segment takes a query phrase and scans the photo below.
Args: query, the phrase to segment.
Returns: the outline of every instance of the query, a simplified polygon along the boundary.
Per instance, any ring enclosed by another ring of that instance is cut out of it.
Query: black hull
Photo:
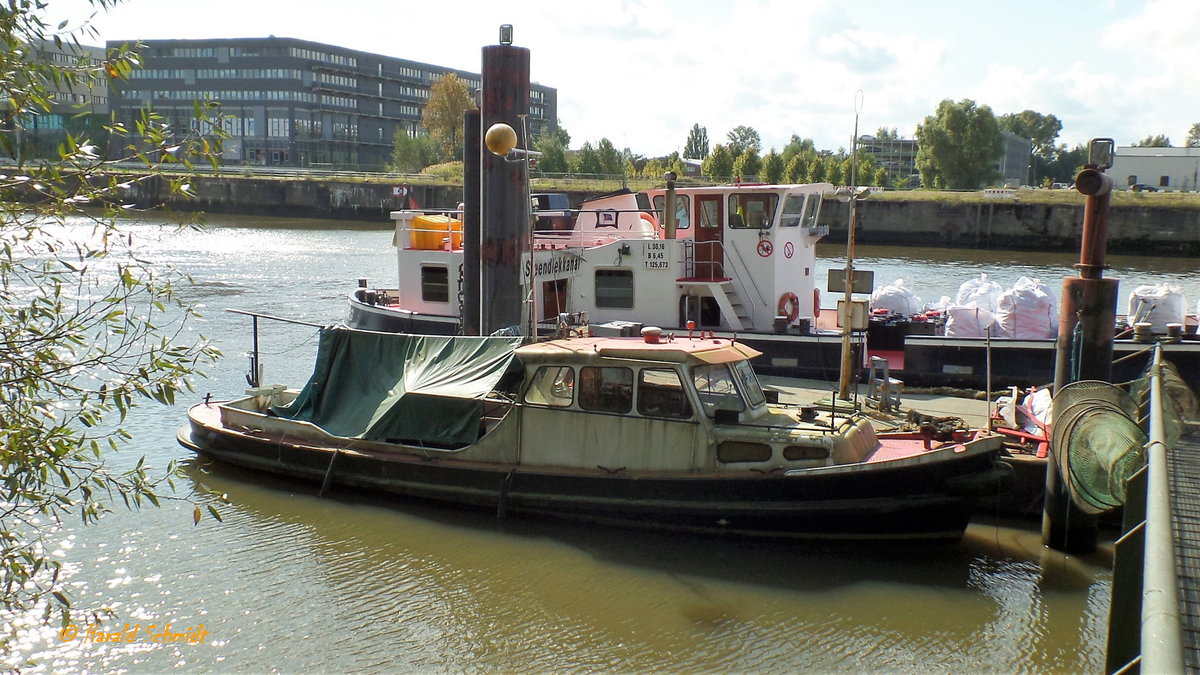
[[[919,335],[899,336],[895,351],[903,352],[905,368],[891,371],[891,376],[901,380],[909,387],[952,387],[982,389],[987,387],[989,342],[980,338],[953,338]],[[762,374],[813,379],[834,382],[839,378],[841,346],[841,336],[834,334],[737,333],[737,339],[764,354],[751,363]],[[993,389],[1014,385],[1025,387],[1050,385],[1055,377],[1056,340],[995,340],[990,345]],[[455,318],[402,312],[369,305],[351,299],[348,325],[357,329],[416,334],[445,335],[458,333],[459,325]],[[1124,382],[1137,378],[1150,358],[1149,345],[1119,340],[1115,346],[1112,382]],[[1164,343],[1165,355],[1190,385],[1200,384],[1200,341],[1187,340],[1177,343]],[[686,329],[668,329],[668,333],[686,334]],[[856,356],[861,346],[855,343]],[[734,334],[718,333],[725,338]]]
[[[977,488],[980,480],[1005,483],[1004,469],[985,453],[951,461],[837,474],[794,476],[755,474],[750,476],[642,477],[567,471],[530,471],[515,467],[452,460],[424,460],[404,455],[375,456],[343,453],[334,460],[330,448],[295,444],[207,427],[193,422],[179,431],[180,444],[217,461],[315,483],[329,481],[334,486],[488,509],[503,515],[526,515],[656,529],[714,534],[843,539],[959,539],[968,523],[976,497],[963,487]]]
[[[373,331],[422,335],[455,335],[460,333],[460,325],[458,319],[454,317],[436,316],[396,310],[363,302],[361,296],[366,289],[358,289],[350,299],[347,325],[356,329]]]

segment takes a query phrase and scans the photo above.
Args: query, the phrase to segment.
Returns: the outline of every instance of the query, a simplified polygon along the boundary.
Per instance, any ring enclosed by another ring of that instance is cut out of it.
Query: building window
[[[633,287],[633,275],[632,270],[596,270],[595,275],[595,294],[597,307],[608,308],[633,308],[634,304]]]
[[[644,369],[639,374],[637,398],[637,409],[639,414],[647,416],[684,419],[692,417],[692,409],[678,373],[671,369]]]
[[[581,409],[601,412],[626,413],[632,408],[633,391],[633,370],[622,367],[583,367],[580,372],[579,405]]]
[[[289,137],[290,133],[290,120],[287,118],[268,118],[268,136],[273,137]]]
[[[432,302],[445,303],[449,302],[449,285],[448,268],[444,266],[425,265],[421,266],[421,282],[422,300],[426,302]]]
[[[532,378],[530,386],[525,395],[525,401],[532,404],[559,407],[566,407],[572,405],[575,383],[574,372],[572,368],[564,366],[542,366]]]
[[[1169,176],[1160,176],[1159,187],[1169,187]]]

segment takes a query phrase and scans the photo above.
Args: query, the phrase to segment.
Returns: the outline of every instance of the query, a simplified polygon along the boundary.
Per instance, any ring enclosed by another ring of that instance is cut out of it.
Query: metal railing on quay
[[[1166,444],[1162,348],[1156,345],[1150,372],[1150,392],[1145,466],[1129,480],[1122,536],[1116,541],[1106,663],[1107,673],[1185,673],[1171,506]]]

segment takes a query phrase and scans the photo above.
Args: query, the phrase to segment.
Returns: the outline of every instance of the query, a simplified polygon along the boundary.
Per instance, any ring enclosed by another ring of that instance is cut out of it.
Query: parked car
[[[1138,183],[1131,186],[1130,190],[1137,192],[1157,192],[1158,188],[1150,185],[1141,183]]]

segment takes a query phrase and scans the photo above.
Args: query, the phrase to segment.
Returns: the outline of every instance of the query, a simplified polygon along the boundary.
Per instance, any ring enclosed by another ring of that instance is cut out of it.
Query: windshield
[[[751,407],[756,407],[765,402],[765,396],[762,387],[748,361],[744,360],[732,364],[734,373],[741,386],[741,388],[748,400]]]
[[[728,367],[724,364],[698,366],[692,369],[694,385],[698,393],[706,415],[712,417],[717,409],[740,411],[745,410],[745,403],[739,394],[732,375]]]

